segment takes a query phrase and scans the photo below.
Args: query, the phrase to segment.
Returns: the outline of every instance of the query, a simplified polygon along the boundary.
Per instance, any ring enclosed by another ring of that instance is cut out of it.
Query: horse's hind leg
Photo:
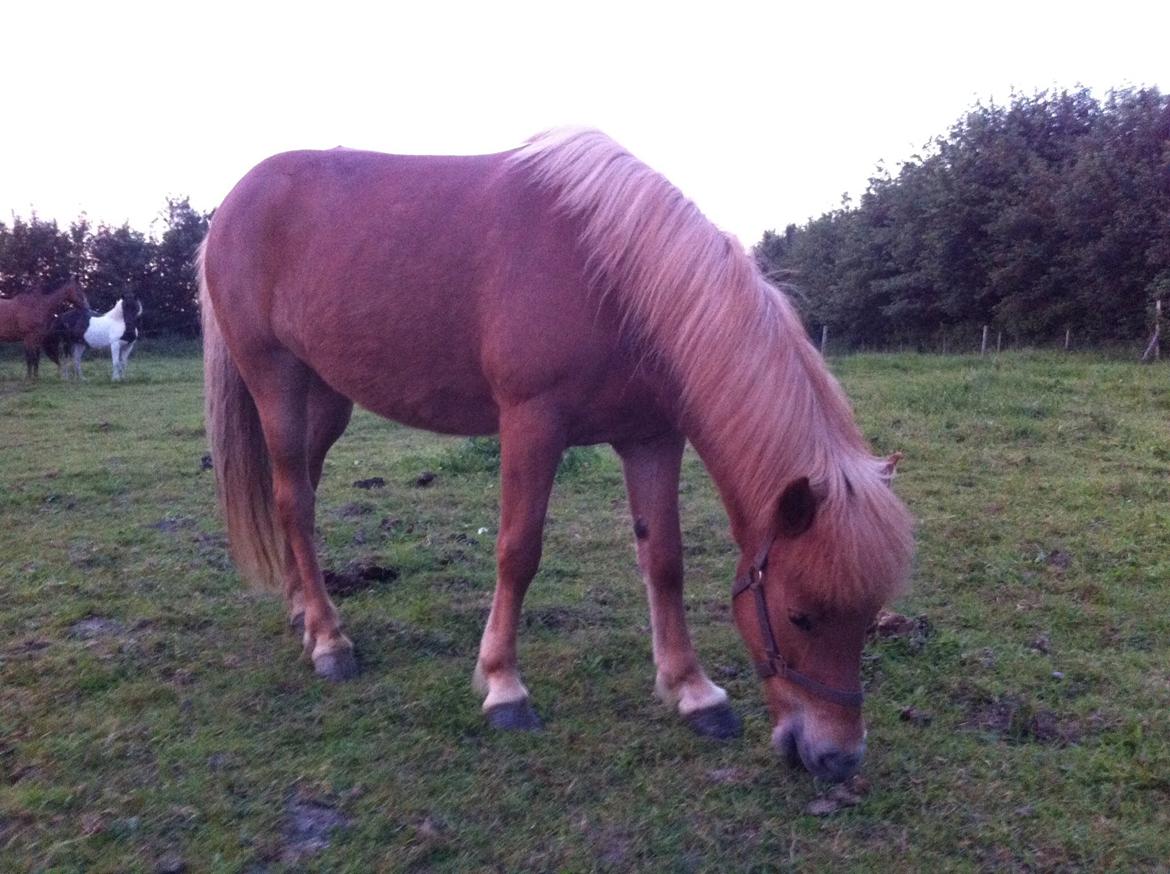
[[[313,538],[314,530],[315,496],[309,450],[309,393],[317,378],[303,363],[286,353],[277,353],[255,363],[245,374],[249,389],[256,404],[270,457],[277,514],[288,545],[286,552],[298,576],[304,605],[304,647],[319,675],[332,680],[348,679],[357,673],[352,644],[342,632],[337,611],[326,592]]]
[[[24,347],[26,366],[26,378],[31,379],[36,379],[39,374],[40,343],[39,339],[31,343],[26,339]]]
[[[475,672],[475,687],[485,696],[483,711],[494,728],[530,730],[540,728],[540,721],[529,702],[528,693],[520,678],[516,650],[516,640],[522,602],[527,589],[538,568],[541,555],[544,519],[557,467],[564,448],[563,436],[553,419],[532,403],[504,411],[501,416],[501,492],[500,527],[497,542],[498,577],[492,605],[482,639]]]
[[[634,528],[638,565],[645,582],[650,609],[653,652],[657,672],[655,689],[666,704],[676,704],[680,714],[697,733],[716,738],[737,737],[743,728],[740,719],[730,707],[726,692],[709,679],[699,662],[688,631],[683,593],[683,570],[678,501],[678,489],[684,441],[681,435],[671,434],[652,442],[615,446],[623,463]]]
[[[344,432],[351,417],[353,406],[351,401],[328,387],[315,374],[310,377],[310,385],[306,395],[308,429],[306,446],[310,480],[315,493],[320,481],[324,462],[329,449]],[[298,571],[290,541],[286,540],[285,548],[284,593],[289,612],[289,623],[294,629],[304,632],[305,600]]]

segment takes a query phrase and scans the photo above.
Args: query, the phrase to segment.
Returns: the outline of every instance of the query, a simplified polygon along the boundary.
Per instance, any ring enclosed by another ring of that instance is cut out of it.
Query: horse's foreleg
[[[540,728],[540,721],[529,702],[528,692],[521,681],[517,661],[516,640],[522,602],[527,589],[538,568],[541,555],[544,520],[557,466],[564,448],[564,438],[553,419],[531,404],[505,411],[501,416],[501,490],[500,525],[497,543],[498,576],[490,614],[484,631],[475,673],[475,687],[485,696],[483,711],[494,728],[530,730]]]
[[[85,348],[83,344],[78,343],[72,346],[72,356],[74,371],[79,382],[84,380],[81,367],[81,363]]]
[[[116,340],[110,344],[110,348],[112,367],[112,380],[117,381],[121,379],[121,375],[120,352],[122,344],[120,340]]]
[[[249,388],[255,400],[271,461],[273,487],[277,512],[287,545],[286,554],[298,574],[304,605],[304,647],[319,675],[332,680],[345,680],[357,674],[352,644],[342,632],[338,613],[326,592],[313,538],[314,530],[315,496],[308,453],[308,393],[313,375],[299,362],[287,359],[269,363],[250,372]]]
[[[687,628],[683,588],[682,548],[678,500],[678,487],[684,443],[682,435],[672,434],[650,443],[615,446],[622,460],[634,528],[637,560],[647,591],[651,620],[653,654],[656,667],[656,693],[667,705],[673,705],[697,733],[719,738],[738,736],[743,725],[728,703],[727,693],[710,680],[700,664]]]

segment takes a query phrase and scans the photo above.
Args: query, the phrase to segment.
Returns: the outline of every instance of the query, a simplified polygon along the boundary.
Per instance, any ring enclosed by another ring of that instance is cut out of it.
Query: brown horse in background
[[[776,747],[820,777],[841,779],[856,771],[864,751],[859,664],[867,625],[906,577],[913,549],[910,517],[889,486],[894,464],[869,452],[845,399],[785,297],[765,281],[740,245],[719,231],[670,183],[597,131],[562,131],[539,136],[515,152],[471,157],[396,156],[353,150],[287,153],[265,160],[238,183],[216,214],[200,255],[208,426],[221,501],[236,562],[246,577],[282,589],[318,674],[340,680],[357,672],[352,649],[325,589],[314,543],[314,496],[327,451],[346,428],[354,402],[400,423],[449,434],[501,436],[501,488],[497,584],[474,675],[489,723],[502,729],[539,727],[517,664],[516,637],[523,596],[538,567],[546,508],[560,457],[572,445],[610,443],[624,464],[637,556],[649,597],[657,693],[701,733],[721,737],[740,733],[740,720],[699,662],[686,625],[678,493],[683,444],[690,439],[721,493],[741,555],[734,588],[733,614],[763,681]]]
[[[41,349],[51,330],[54,318],[63,307],[67,305],[83,309],[88,309],[88,302],[78,283],[72,280],[53,291],[43,292],[29,290],[10,298],[0,298],[0,342],[21,342],[24,348],[26,367],[26,378],[37,378]]]

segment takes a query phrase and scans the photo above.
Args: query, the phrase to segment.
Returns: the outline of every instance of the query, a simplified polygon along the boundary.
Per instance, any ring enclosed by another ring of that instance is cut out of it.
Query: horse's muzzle
[[[864,739],[852,749],[843,749],[835,745],[817,743],[806,735],[800,722],[793,720],[776,727],[773,734],[773,746],[793,767],[801,763],[814,777],[835,782],[846,780],[857,772],[863,760],[866,746]]]

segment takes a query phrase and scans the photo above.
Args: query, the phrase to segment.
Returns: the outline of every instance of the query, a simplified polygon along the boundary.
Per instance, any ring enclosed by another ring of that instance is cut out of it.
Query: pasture
[[[1168,370],[1084,355],[1014,353],[992,359],[870,354],[832,361],[877,452],[905,452],[896,487],[920,522],[913,587],[893,607],[914,621],[870,641],[864,661],[870,751],[851,804],[818,817],[808,807],[828,790],[768,750],[769,722],[747,654],[727,615],[734,561],[724,513],[698,460],[688,452],[682,488],[690,622],[702,660],[745,718],[745,736],[724,745],[699,739],[654,699],[647,610],[637,573],[619,465],[608,449],[574,450],[563,465],[550,509],[544,561],[527,599],[520,644],[526,682],[547,728],[539,734],[494,735],[484,724],[469,680],[493,584],[497,490],[493,444],[415,433],[360,412],[327,461],[317,513],[325,564],[363,673],[354,683],[325,685],[301,658],[278,599],[243,589],[227,557],[209,472],[202,470],[201,369],[195,346],[161,351],[144,344],[120,384],[110,383],[107,357],[86,358],[87,384],[61,383],[48,367],[37,385],[22,381],[23,364],[7,349],[0,365],[0,871],[455,871],[1088,870],[1165,870],[1170,853],[1170,384]]]

